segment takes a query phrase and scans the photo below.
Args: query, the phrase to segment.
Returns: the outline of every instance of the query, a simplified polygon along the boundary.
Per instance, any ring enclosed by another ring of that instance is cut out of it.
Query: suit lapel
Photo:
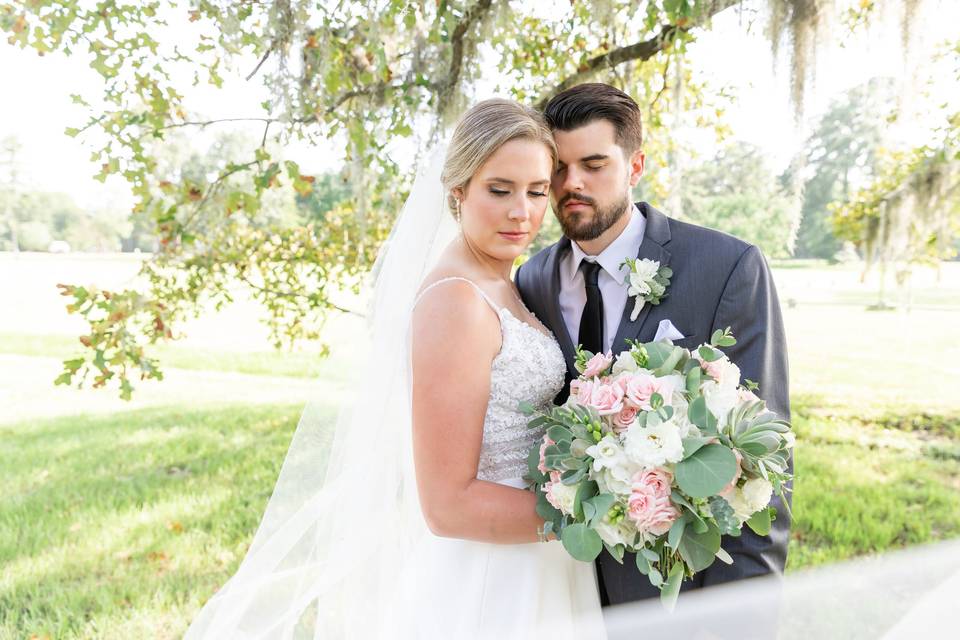
[[[546,299],[546,311],[550,324],[554,329],[554,334],[562,350],[569,371],[574,371],[575,354],[574,350],[575,346],[567,330],[566,324],[563,318],[559,303],[560,281],[560,263],[565,252],[569,250],[570,240],[563,236],[554,246],[548,258],[544,264],[544,280],[547,284]]]
[[[637,253],[637,259],[645,258],[659,262],[661,267],[669,265],[671,254],[664,246],[670,241],[671,234],[666,216],[645,202],[637,204],[647,220],[643,239]],[[636,340],[641,332],[653,305],[645,303],[636,319],[631,322],[630,317],[635,304],[635,298],[628,298],[615,338],[612,344],[612,350],[615,354],[627,347],[624,342],[627,338]],[[674,293],[668,290],[667,295]]]

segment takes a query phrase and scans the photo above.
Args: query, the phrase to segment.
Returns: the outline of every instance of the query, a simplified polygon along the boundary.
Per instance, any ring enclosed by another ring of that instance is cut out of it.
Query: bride
[[[519,402],[548,406],[563,384],[566,363],[551,333],[525,308],[510,277],[514,262],[533,240],[544,217],[557,154],[551,132],[539,113],[508,100],[487,100],[468,110],[457,124],[446,153],[421,173],[374,268],[376,280],[370,316],[371,348],[366,369],[358,367],[353,397],[341,410],[326,471],[318,471],[318,460],[327,444],[329,427],[313,407],[304,412],[258,532],[239,570],[204,607],[187,632],[186,638],[528,638],[549,635],[552,639],[605,637],[593,564],[574,561],[556,539],[542,540],[543,521],[535,512],[536,496],[524,488],[527,454],[543,433],[528,429]]]

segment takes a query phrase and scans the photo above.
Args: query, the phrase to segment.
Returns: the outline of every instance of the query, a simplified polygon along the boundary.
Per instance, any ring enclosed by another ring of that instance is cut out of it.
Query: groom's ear
[[[631,187],[636,186],[644,172],[645,162],[645,154],[639,149],[634,152],[629,160],[630,168],[630,183]]]

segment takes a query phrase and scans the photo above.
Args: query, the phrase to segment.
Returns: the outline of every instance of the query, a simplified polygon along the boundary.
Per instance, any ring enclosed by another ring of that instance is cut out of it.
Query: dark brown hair
[[[614,125],[617,143],[629,157],[642,146],[642,123],[640,110],[636,102],[627,94],[612,86],[602,83],[586,83],[577,85],[558,94],[551,99],[545,108],[544,115],[551,128],[555,130],[569,131],[588,124],[596,120],[605,120]]]

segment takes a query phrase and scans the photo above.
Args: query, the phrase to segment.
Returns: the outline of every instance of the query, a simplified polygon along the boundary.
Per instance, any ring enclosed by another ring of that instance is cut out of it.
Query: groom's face
[[[636,184],[643,172],[643,153],[638,151],[629,158],[617,142],[615,126],[607,120],[599,119],[578,128],[567,131],[555,130],[554,135],[558,149],[559,166],[551,182],[552,204],[565,235],[572,240],[585,241],[596,239],[630,209],[630,188]]]

